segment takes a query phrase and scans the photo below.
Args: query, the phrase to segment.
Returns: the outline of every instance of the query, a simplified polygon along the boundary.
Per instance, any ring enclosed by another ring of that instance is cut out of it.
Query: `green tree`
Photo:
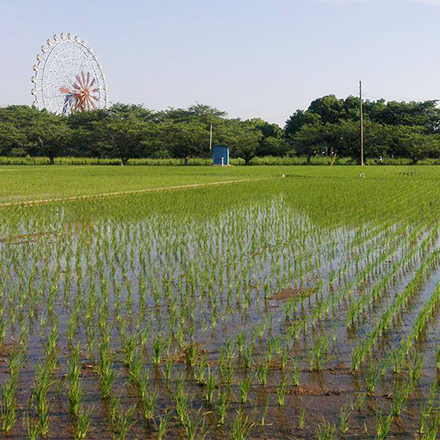
[[[291,142],[293,149],[292,153],[296,154],[298,156],[303,156],[307,157],[307,162],[310,163],[311,158],[315,155],[327,150],[332,147],[328,142],[328,135],[326,126],[316,122],[315,124],[305,125],[293,136],[291,138]]]
[[[129,113],[120,112],[110,109],[103,120],[99,120],[95,125],[100,149],[106,157],[121,159],[121,165],[126,165],[129,159],[141,157],[141,153],[143,149],[143,141],[145,141],[148,127],[147,123]]]
[[[30,144],[29,150],[31,154],[38,156],[48,156],[51,165],[55,163],[55,157],[65,155],[67,146],[69,145],[72,133],[64,118],[43,110],[30,121],[27,131]]]
[[[23,131],[21,131],[10,122],[0,122],[0,155],[6,156],[11,155],[22,156],[26,155],[27,151],[28,145],[27,137]]]

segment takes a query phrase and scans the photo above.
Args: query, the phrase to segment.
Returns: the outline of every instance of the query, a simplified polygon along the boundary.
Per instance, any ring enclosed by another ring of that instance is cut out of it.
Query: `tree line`
[[[359,159],[359,100],[352,96],[342,100],[330,94],[312,102],[307,110],[296,110],[287,121],[284,128],[258,118],[247,120],[228,118],[225,112],[206,105],[197,104],[185,109],[149,110],[140,105],[116,104],[107,109],[74,113],[68,116],[60,116],[23,105],[0,108],[0,156],[46,156],[52,164],[56,157],[81,157],[119,159],[124,165],[130,158],[205,158],[210,156],[210,130],[212,125],[212,144],[228,144],[232,157],[242,158],[248,164],[255,156],[305,156],[309,160],[315,155]],[[379,100],[364,102],[364,137],[366,158],[390,157],[411,159],[415,162],[423,158],[440,158],[440,111],[437,107],[437,101],[411,102],[387,102]]]
[[[391,158],[410,158],[414,163],[419,160],[427,158],[440,158],[440,111],[435,100],[420,102],[398,102],[381,100],[364,102],[364,150],[366,159]],[[329,95],[312,102],[306,111],[298,110],[287,120],[285,128],[286,137],[293,147],[295,154],[305,156],[309,159],[317,154],[331,154],[340,157],[349,157],[359,160],[360,152],[360,102],[358,98],[351,96],[345,99],[338,99],[333,95]]]

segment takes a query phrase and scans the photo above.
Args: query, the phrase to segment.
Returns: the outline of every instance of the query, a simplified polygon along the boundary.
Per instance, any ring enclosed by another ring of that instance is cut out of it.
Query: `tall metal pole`
[[[212,143],[213,129],[212,122],[210,125],[210,150],[212,150]]]
[[[364,166],[364,143],[363,122],[363,109],[362,88],[362,81],[360,81],[360,132],[360,146],[361,162],[361,166]]]

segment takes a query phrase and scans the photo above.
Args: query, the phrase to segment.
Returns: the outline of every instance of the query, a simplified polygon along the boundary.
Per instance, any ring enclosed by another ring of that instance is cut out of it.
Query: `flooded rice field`
[[[440,273],[440,173],[436,169],[420,167],[419,175],[408,177],[398,167],[374,172],[370,179],[358,179],[355,173],[297,175],[266,182],[244,182],[235,187],[190,189],[157,194],[143,194],[32,206],[12,206],[1,210],[0,237],[0,334],[1,438],[104,439],[342,439],[436,439],[440,421],[438,394]]]

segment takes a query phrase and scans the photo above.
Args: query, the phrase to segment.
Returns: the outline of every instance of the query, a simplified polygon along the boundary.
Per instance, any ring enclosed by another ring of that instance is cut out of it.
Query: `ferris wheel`
[[[33,67],[34,75],[31,79],[33,86],[31,93],[34,97],[33,107],[44,109],[60,115],[67,115],[75,112],[106,108],[108,101],[108,96],[105,78],[101,67],[91,48],[87,46],[86,42],[76,35],[62,33],[52,37],[41,47],[41,51],[37,58],[37,62]]]

